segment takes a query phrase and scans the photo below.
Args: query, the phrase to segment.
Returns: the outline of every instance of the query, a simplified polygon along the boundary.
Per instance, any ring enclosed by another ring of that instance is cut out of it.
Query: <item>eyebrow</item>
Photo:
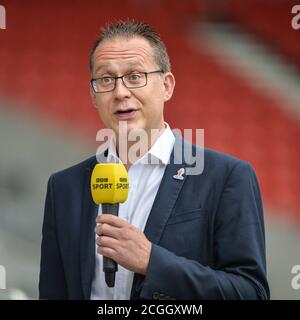
[[[140,62],[129,62],[128,65],[128,67],[132,68],[133,67],[141,67],[145,68],[144,67]],[[95,70],[95,74],[103,69],[103,70],[108,71],[109,71],[109,66],[107,65],[101,65]]]

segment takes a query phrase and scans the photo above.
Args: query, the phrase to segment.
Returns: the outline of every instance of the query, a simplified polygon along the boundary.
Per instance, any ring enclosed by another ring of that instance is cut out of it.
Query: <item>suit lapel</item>
[[[155,199],[146,224],[144,232],[149,241],[155,244],[159,243],[161,237],[166,224],[185,181],[187,177],[183,180],[174,179],[173,176],[176,175],[180,168],[185,168],[186,164],[179,161],[174,153],[176,146],[174,147],[170,157],[170,163],[166,167],[164,174]],[[139,288],[144,278],[144,276],[135,273],[131,293],[131,299],[135,299],[138,292],[139,292]],[[175,143],[179,151],[183,149],[179,146],[184,142],[178,135],[175,135]]]
[[[90,185],[91,175],[93,168],[97,162],[95,158],[90,167],[86,167],[85,173],[83,190],[81,227],[80,238],[80,265],[82,285],[85,300],[86,299],[90,299],[91,287],[92,282],[94,273],[95,261],[95,234],[94,230],[96,225],[95,221],[98,211],[98,207],[93,201],[91,196]]]
[[[178,164],[168,164],[165,170],[165,172],[157,193],[155,200],[147,221],[144,232],[148,239],[155,244],[158,244],[162,235],[165,225],[169,217],[177,199],[181,189],[184,183],[184,180],[179,180],[172,178],[177,172],[183,166]]]

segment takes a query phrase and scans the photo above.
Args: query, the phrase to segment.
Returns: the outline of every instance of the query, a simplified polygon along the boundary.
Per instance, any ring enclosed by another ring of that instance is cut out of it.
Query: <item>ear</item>
[[[170,72],[168,72],[164,74],[164,89],[165,87],[164,101],[166,101],[170,100],[173,94],[173,93],[175,86],[175,79],[174,75]]]
[[[97,107],[96,98],[96,94],[92,87],[92,86],[90,83],[89,90],[90,88],[90,93],[92,101],[93,104],[95,108],[99,108]]]

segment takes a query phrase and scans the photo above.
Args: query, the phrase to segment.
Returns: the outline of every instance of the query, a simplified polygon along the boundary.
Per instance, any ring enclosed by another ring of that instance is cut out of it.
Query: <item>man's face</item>
[[[164,102],[171,98],[175,84],[175,79],[171,73],[154,73],[148,75],[147,85],[141,88],[129,89],[124,86],[121,79],[117,79],[116,87],[113,91],[102,93],[95,93],[92,88],[90,90],[93,101],[105,126],[114,130],[117,135],[119,130],[119,121],[127,121],[128,132],[135,129],[144,129],[150,135],[152,129],[162,129],[164,126],[164,121],[163,112]],[[94,60],[92,77],[96,78],[108,76],[120,76],[136,72],[150,72],[160,69],[154,62],[153,55],[153,50],[147,41],[141,37],[136,37],[131,39],[121,38],[117,38],[103,42],[97,48],[94,53]]]

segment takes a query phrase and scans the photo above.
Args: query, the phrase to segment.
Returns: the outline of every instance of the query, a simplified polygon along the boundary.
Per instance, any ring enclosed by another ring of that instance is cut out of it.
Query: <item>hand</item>
[[[97,252],[102,255],[112,259],[125,268],[133,272],[145,275],[148,267],[152,244],[140,230],[126,221],[116,216],[108,214],[103,214],[97,217],[96,222],[101,224],[96,227],[96,234],[98,235],[96,243],[98,245]]]

